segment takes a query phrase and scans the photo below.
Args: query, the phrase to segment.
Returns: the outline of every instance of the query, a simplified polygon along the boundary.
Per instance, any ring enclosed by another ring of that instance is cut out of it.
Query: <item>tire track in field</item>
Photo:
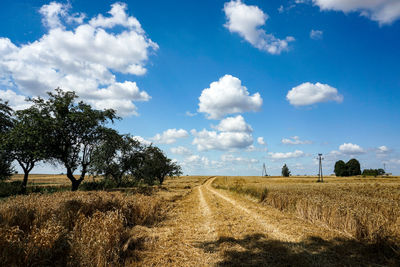
[[[200,211],[202,214],[204,218],[205,223],[204,226],[206,229],[208,237],[208,239],[213,240],[217,240],[218,236],[215,229],[213,220],[212,219],[212,213],[204,197],[203,193],[203,189],[204,185],[202,185],[198,187],[199,199],[199,205]]]
[[[284,241],[296,241],[297,238],[279,231],[275,225],[267,223],[267,220],[257,213],[252,211],[241,205],[236,201],[228,196],[224,195],[212,188],[211,183],[215,180],[215,176],[207,181],[204,185],[207,191],[208,191],[220,199],[222,199],[226,202],[230,203],[233,208],[243,212],[250,216],[255,222],[263,228],[268,235],[272,238]]]

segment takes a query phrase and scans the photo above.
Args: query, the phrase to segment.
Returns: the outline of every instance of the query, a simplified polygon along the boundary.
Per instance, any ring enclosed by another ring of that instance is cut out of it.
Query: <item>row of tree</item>
[[[335,175],[339,177],[343,177],[360,175],[361,173],[361,169],[360,164],[358,160],[353,158],[354,159],[350,159],[346,164],[343,160],[340,160],[335,163],[334,170]]]
[[[364,169],[362,173],[363,176],[375,176],[375,177],[380,175],[384,175],[385,174],[385,170],[381,168],[377,169]]]
[[[66,176],[71,182],[73,192],[77,190],[87,174],[103,175],[107,179],[114,179],[119,185],[123,178],[127,176],[152,184],[156,182],[161,184],[166,176],[181,175],[181,169],[179,165],[167,158],[159,148],[152,145],[146,146],[133,139],[130,135],[122,135],[107,125],[118,119],[114,110],[110,109],[100,110],[94,109],[88,104],[77,100],[78,96],[73,91],[64,91],[58,88],[54,93],[48,92],[48,99],[39,98],[29,99],[32,105],[28,108],[23,110],[13,111],[6,102],[0,101],[0,180],[10,177],[13,171],[11,164],[16,160],[24,172],[24,177],[21,191],[25,192],[29,174],[36,164],[41,161],[63,165],[66,169]],[[79,170],[80,174],[77,178],[74,173]]]
[[[359,161],[356,159],[352,159],[345,163],[344,161],[340,160],[335,163],[334,172],[336,176],[341,177],[354,176],[358,175],[369,176],[376,176],[385,174],[385,171],[382,169],[364,169],[362,173],[361,174],[361,169]]]

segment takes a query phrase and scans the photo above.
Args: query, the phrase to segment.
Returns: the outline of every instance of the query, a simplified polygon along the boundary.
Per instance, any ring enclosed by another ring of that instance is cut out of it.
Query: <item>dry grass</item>
[[[132,247],[132,228],[138,225],[150,226],[159,221],[163,215],[164,206],[162,201],[159,197],[139,195],[127,195],[117,192],[110,193],[104,192],[65,192],[49,195],[40,195],[36,194],[11,198],[4,202],[0,203],[0,260],[3,266],[61,265],[84,266],[108,266],[123,265],[124,261],[130,257],[134,257],[134,247]]]
[[[387,246],[399,253],[400,237],[400,178],[327,178],[325,183],[315,183],[316,178],[292,178],[220,177],[214,181],[214,187],[230,190],[257,198],[264,203],[283,211],[292,213],[301,218],[347,234],[360,241]]]
[[[179,179],[167,179],[162,187],[152,187],[148,195],[134,194],[135,189],[121,189],[122,192],[60,192],[52,194],[34,194],[7,198],[0,202],[0,261],[2,266],[66,266],[121,266],[138,261],[145,244],[151,243],[157,237],[154,233],[153,227],[164,218],[166,213],[173,208],[175,201],[190,193],[194,187],[204,182],[207,177],[192,176]],[[60,185],[69,184],[69,180],[63,175],[32,175],[29,180],[35,184]],[[22,179],[22,175],[15,175],[12,180]]]

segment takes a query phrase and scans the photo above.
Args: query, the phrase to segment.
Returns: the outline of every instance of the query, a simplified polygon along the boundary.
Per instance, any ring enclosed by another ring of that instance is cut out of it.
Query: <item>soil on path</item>
[[[333,266],[370,265],[369,257],[364,256],[363,246],[334,231],[309,223],[290,214],[286,214],[248,198],[222,190],[218,190],[212,187],[214,177],[210,177],[204,184],[194,187],[192,192],[177,202],[175,207],[170,211],[167,219],[159,226],[153,229],[138,260],[132,265],[151,266]]]

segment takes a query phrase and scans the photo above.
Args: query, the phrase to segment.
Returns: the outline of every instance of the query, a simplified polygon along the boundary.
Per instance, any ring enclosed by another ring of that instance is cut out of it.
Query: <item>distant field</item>
[[[69,185],[71,184],[70,180],[65,176],[67,175],[53,174],[30,174],[28,179],[28,183],[30,184],[39,185],[57,186],[64,185]],[[22,181],[23,177],[23,174],[15,174],[17,175],[13,175],[10,181]],[[92,178],[87,176],[85,180],[92,179]],[[76,175],[75,177],[77,178],[80,176]]]
[[[356,177],[346,178],[326,177],[324,183],[316,183],[317,177],[259,177],[183,176],[178,178],[167,178],[162,186],[153,186],[143,193],[129,188],[116,189],[111,191],[71,192],[58,192],[51,194],[34,194],[5,198],[0,204],[0,261],[5,266],[41,266],[51,263],[55,265],[114,266],[399,266],[400,258],[400,177],[368,178]],[[30,179],[31,185],[48,185],[69,186],[69,180],[63,175],[32,175]],[[15,175],[12,180],[21,180],[23,175]],[[92,181],[91,176],[84,180]]]

